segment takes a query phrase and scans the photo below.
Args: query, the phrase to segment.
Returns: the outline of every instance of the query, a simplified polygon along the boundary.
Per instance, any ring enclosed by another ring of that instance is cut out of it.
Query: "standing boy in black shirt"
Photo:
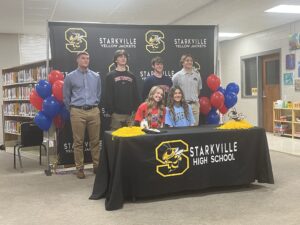
[[[117,50],[114,55],[114,62],[116,69],[112,71],[107,75],[105,85],[106,90],[105,95],[106,108],[109,114],[111,114],[111,130],[115,130],[129,123],[132,115],[137,109],[140,103],[139,96],[136,79],[134,75],[130,72],[127,69],[128,54],[123,50]]]

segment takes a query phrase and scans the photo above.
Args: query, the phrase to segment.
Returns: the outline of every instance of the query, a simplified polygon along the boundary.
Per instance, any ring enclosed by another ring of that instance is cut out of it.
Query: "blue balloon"
[[[225,97],[225,89],[224,88],[220,86],[217,90],[218,91],[220,91]]]
[[[226,88],[226,93],[232,92],[236,94],[240,93],[239,92],[239,87],[236,83],[232,82],[233,83],[229,83]]]
[[[54,118],[61,110],[62,105],[58,102],[54,96],[49,96],[51,97],[46,98],[43,102],[42,110],[45,115],[51,118]]]
[[[226,92],[225,95],[225,102],[224,100],[225,105],[227,108],[228,109],[234,106],[237,102],[237,97],[236,93],[232,92]]]
[[[207,116],[207,123],[210,124],[219,124],[220,118],[219,114],[215,111],[213,110],[211,110]]]
[[[52,120],[48,117],[41,111],[37,113],[34,119],[35,124],[41,129],[44,131],[48,131],[51,126]]]
[[[212,106],[210,112],[208,113],[215,112],[218,110],[216,108]]]
[[[64,105],[61,110],[60,114],[64,121],[66,121],[70,120],[70,113],[66,108]]]
[[[44,99],[50,96],[51,96],[52,92],[52,87],[50,83],[46,80],[40,80],[37,84],[35,88],[39,96]]]

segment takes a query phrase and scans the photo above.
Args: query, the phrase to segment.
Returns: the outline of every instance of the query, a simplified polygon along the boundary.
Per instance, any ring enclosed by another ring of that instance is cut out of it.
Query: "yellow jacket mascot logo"
[[[85,51],[87,50],[87,44],[86,37],[87,39],[87,34],[85,30],[81,28],[70,28],[65,31],[65,38],[66,42],[67,42],[65,46],[68,51],[73,53]]]
[[[165,43],[163,39],[165,38],[165,36],[163,32],[159,30],[150,30],[146,32],[145,36],[145,40],[147,44],[146,45],[146,50],[150,53],[162,53],[165,49]]]
[[[161,165],[157,165],[156,170],[157,173],[164,177],[183,175],[189,168],[189,158],[187,154],[189,150],[188,145],[187,143],[182,140],[172,140],[170,141],[161,142],[156,148],[155,151],[156,155],[156,159],[160,164]]]

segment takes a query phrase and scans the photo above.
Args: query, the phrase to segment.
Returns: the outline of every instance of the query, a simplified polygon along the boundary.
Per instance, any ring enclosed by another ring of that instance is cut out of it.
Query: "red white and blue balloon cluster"
[[[220,120],[220,116],[219,113],[224,114],[226,114],[228,110],[236,104],[238,99],[237,95],[239,92],[239,87],[236,83],[232,82],[227,85],[225,90],[224,88],[220,86],[220,79],[217,75],[213,74],[211,74],[207,79],[207,84],[210,89],[213,93],[211,94],[210,98],[206,97],[201,97],[200,100],[200,112],[204,115],[206,115],[206,122],[209,124],[219,124]]]
[[[52,70],[48,76],[48,80],[41,80],[36,84],[35,89],[32,90],[30,96],[30,102],[39,112],[35,115],[34,121],[40,129],[45,130],[43,131],[48,131],[51,126],[52,120],[57,128],[62,128],[64,121],[69,120],[70,117],[69,112],[65,107],[63,103],[63,95],[64,75],[60,71],[56,70]]]

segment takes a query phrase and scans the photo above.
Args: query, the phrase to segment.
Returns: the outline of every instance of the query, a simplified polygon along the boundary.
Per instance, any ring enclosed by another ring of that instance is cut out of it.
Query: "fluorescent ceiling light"
[[[280,5],[276,6],[265,11],[265,12],[278,13],[293,13],[300,14],[300,5]]]
[[[243,33],[219,33],[219,37],[236,37],[242,34]]]

